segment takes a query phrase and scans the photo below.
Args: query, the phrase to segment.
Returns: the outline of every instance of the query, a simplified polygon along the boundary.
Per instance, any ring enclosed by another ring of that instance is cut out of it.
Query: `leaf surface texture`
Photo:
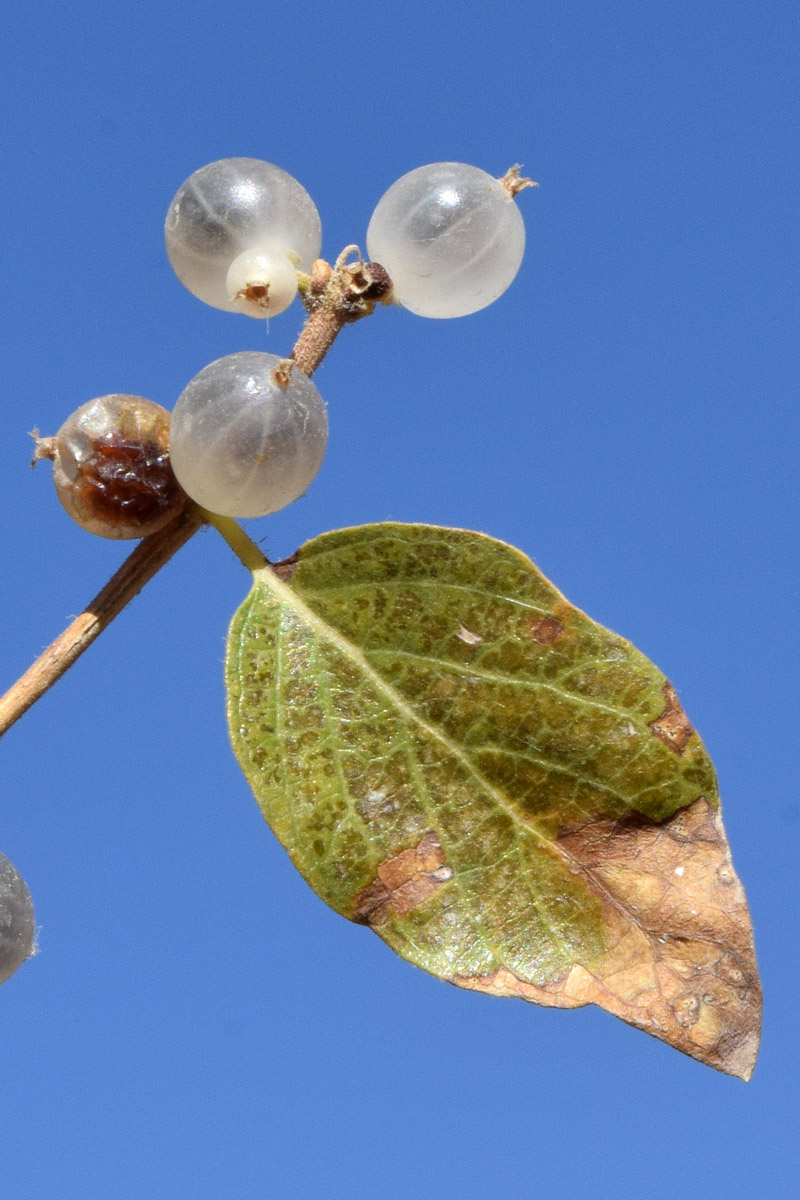
[[[470,989],[563,1007],[594,1003],[716,1068],[748,1079],[757,1052],[760,996],[748,910],[725,840],[713,767],[667,679],[640,652],[569,604],[522,553],[483,534],[423,525],[380,524],[335,531],[305,545],[289,566],[255,572],[252,590],[232,621],[227,656],[228,713],[233,748],[268,822],[312,888],[341,915],[370,926],[400,955],[438,977]]]

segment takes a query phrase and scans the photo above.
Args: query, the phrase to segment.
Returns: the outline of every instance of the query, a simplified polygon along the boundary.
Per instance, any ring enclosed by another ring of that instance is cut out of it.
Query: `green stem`
[[[246,569],[252,573],[269,566],[269,562],[258,547],[233,518],[213,513],[204,509],[200,509],[201,514],[207,522],[213,526],[226,542]]]

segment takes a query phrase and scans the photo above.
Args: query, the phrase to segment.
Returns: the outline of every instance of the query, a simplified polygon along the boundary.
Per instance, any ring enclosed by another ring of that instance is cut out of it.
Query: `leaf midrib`
[[[534,837],[546,850],[558,853],[563,860],[585,873],[587,868],[562,846],[522,819],[506,795],[488,781],[460,747],[438,728],[425,720],[372,666],[364,656],[363,652],[341,633],[329,625],[305,603],[289,585],[280,581],[269,566],[253,572],[254,582],[263,586],[282,604],[288,604],[319,637],[333,646],[356,666],[408,721],[417,726],[446,749],[463,767],[485,793],[493,799],[515,824]]]

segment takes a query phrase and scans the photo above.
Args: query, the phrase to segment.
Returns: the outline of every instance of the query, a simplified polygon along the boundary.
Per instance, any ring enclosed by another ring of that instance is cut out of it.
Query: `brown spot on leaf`
[[[671,684],[667,682],[662,689],[666,699],[666,706],[662,714],[654,721],[650,723],[649,727],[657,738],[678,754],[682,753],[693,734],[694,730],[683,709]]]
[[[542,644],[549,645],[555,642],[564,632],[564,625],[554,617],[542,617],[533,622],[531,626],[531,634],[534,641]]]
[[[386,860],[378,867],[375,880],[361,891],[357,897],[353,920],[374,926],[383,924],[393,915],[404,915],[427,899],[452,876],[452,871],[445,863],[441,845],[435,831],[427,831],[419,843]]]
[[[598,819],[561,832],[555,844],[573,872],[584,875],[588,888],[601,901],[606,938],[605,952],[590,961],[574,964],[559,978],[539,987],[523,980],[505,968],[480,977],[456,977],[451,981],[462,987],[559,1007],[572,1007],[594,1003],[716,1069],[748,1080],[753,1070],[759,1039],[761,999],[750,921],[743,890],[733,870],[718,810],[702,798],[661,824],[635,814],[620,820]]]

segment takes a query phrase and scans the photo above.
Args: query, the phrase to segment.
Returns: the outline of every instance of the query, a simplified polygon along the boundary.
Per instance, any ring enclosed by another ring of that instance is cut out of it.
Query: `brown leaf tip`
[[[687,717],[677,697],[674,687],[668,681],[661,690],[666,698],[666,707],[660,716],[648,725],[654,735],[676,753],[681,754],[694,733],[694,729]]]
[[[580,1003],[594,1002],[714,1068],[747,1079],[752,1071],[758,1046],[761,1000],[750,922],[743,890],[734,872],[718,810],[701,798],[663,822],[653,822],[635,813],[614,821],[604,818],[559,835],[558,843],[585,870],[587,881],[604,904],[607,950],[593,962],[576,966],[556,986],[559,1004],[565,996]]]
[[[606,949],[588,962],[576,962],[549,982],[534,984],[504,967],[484,976],[456,976],[450,981],[469,989],[562,1008],[594,1003],[715,1069],[746,1079],[750,1078],[758,1049],[761,996],[745,897],[732,866],[719,813],[702,798],[665,822],[653,822],[635,813],[618,820],[601,818],[559,835],[558,843],[583,870],[589,885],[605,908]]]
[[[428,830],[419,843],[386,860],[378,867],[375,879],[357,895],[353,921],[374,926],[383,924],[393,915],[402,916],[418,906],[452,877],[453,871],[445,862],[441,844],[435,831]]]
[[[564,631],[564,625],[554,617],[542,617],[531,624],[531,633],[533,640],[541,644],[548,645],[552,644],[560,638]]]

